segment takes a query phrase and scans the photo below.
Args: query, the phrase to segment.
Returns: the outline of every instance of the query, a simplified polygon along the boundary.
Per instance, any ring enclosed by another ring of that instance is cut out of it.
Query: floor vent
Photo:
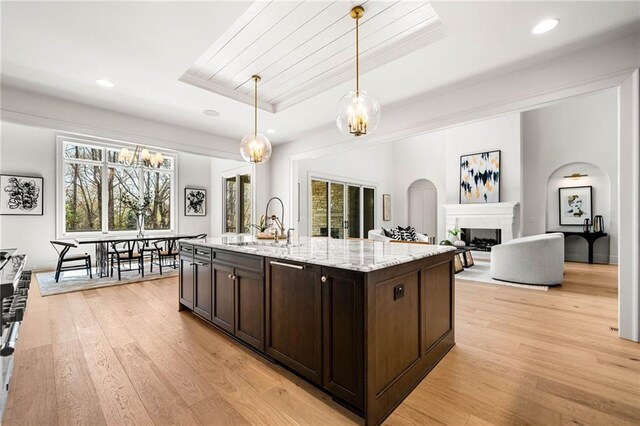
[[[611,326],[609,327],[610,331],[617,331],[615,332],[619,331],[618,327],[615,327]]]

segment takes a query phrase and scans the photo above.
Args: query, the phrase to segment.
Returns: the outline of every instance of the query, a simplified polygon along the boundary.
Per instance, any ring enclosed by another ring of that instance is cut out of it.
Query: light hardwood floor
[[[329,425],[363,423],[360,419],[299,378],[243,348],[188,313],[177,311],[177,278],[171,278],[42,298],[34,282],[15,357],[15,370],[3,425],[47,425],[204,424],[208,425],[281,424]],[[385,422],[390,425],[427,424],[478,425],[488,424],[605,425],[640,424],[640,345],[618,338],[615,331],[617,310],[616,267],[567,263],[565,284],[547,292],[458,281],[456,293],[456,346]]]

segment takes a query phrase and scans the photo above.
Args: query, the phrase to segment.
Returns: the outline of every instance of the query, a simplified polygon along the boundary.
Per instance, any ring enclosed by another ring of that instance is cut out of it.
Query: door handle
[[[280,266],[287,267],[295,269],[302,270],[306,268],[305,265],[297,265],[285,263],[274,261],[270,261],[270,264],[276,266]]]
[[[326,276],[322,276],[321,278],[321,282],[324,283],[328,282],[327,281],[327,277]]]

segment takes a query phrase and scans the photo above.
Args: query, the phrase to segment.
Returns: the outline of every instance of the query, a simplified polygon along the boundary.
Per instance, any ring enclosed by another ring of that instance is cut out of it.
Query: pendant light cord
[[[356,17],[356,26],[355,30],[356,40],[356,94],[359,95],[359,41],[359,17]]]
[[[258,98],[258,77],[254,77],[255,86],[254,95],[254,137],[257,141],[258,114],[258,104],[257,106]]]

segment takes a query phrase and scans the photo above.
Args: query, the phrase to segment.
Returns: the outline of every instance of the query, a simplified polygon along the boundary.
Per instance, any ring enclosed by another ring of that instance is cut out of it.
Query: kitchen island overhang
[[[236,236],[180,241],[180,309],[188,309],[244,344],[287,367],[323,389],[339,401],[364,417],[366,424],[380,424],[454,345],[454,251],[451,247],[377,242],[366,240],[334,240],[326,238],[301,238],[289,247]]]

